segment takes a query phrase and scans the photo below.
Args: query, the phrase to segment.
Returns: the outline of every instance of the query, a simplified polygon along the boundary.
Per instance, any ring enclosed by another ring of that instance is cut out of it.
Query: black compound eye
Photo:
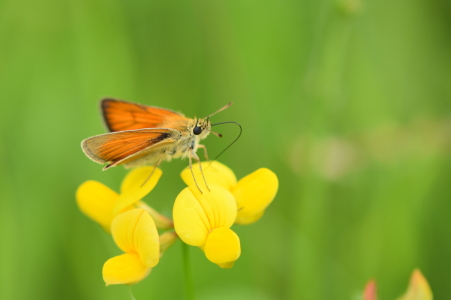
[[[202,128],[198,126],[196,126],[193,130],[194,135],[198,135],[202,133]]]

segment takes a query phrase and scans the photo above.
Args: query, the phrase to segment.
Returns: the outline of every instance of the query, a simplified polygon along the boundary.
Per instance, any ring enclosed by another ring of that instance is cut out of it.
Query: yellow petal
[[[140,200],[145,196],[155,187],[159,180],[162,174],[161,169],[152,167],[143,167],[137,168],[129,172],[124,179],[121,185],[121,194],[116,203],[114,209],[114,213],[115,215],[121,212],[125,208],[135,203]],[[152,174],[152,175],[149,179],[148,177]]]
[[[433,298],[432,292],[429,285],[427,281],[420,271],[417,269],[412,272],[410,281],[409,286],[406,292],[399,300],[432,300]]]
[[[81,211],[86,215],[98,223],[103,227],[105,231],[110,232],[110,228],[113,217],[113,208],[115,202],[119,196],[117,193],[101,183],[96,181],[86,181],[77,189],[76,198],[77,203]]]
[[[230,191],[236,184],[237,180],[235,175],[231,169],[224,165],[216,161],[210,162],[203,162],[201,163],[204,175],[207,182],[208,186],[213,185],[217,185],[221,186]],[[200,171],[199,164],[195,163],[197,164],[193,164],[193,172],[197,182],[202,190],[206,189],[205,186],[204,180]],[[183,170],[181,174],[182,179],[188,186],[195,185],[194,179],[189,167]]]
[[[237,217],[235,221],[235,224],[244,225],[246,225],[254,223],[260,219],[264,214],[264,211],[259,212],[261,213],[251,214],[240,214],[240,211],[238,211]]]
[[[201,194],[196,186],[191,186],[184,189],[177,197],[174,204],[173,214],[174,226],[175,230],[180,238],[186,243],[193,246],[200,246],[205,243],[208,233],[215,228],[222,227],[230,227],[236,219],[236,203],[232,194],[227,190],[219,186],[210,185],[210,193],[207,189]]]
[[[104,264],[102,274],[103,272],[103,279],[107,285],[118,284],[133,284],[138,282],[143,279],[150,273],[151,269],[143,264],[142,263],[139,257],[136,253],[127,253],[114,257],[110,259]]]
[[[236,223],[239,224],[249,224],[258,220],[262,215],[264,211],[270,204],[273,200],[278,190],[278,180],[276,175],[270,170],[265,168],[261,168],[241,179],[233,190],[233,194],[237,202],[238,207],[238,211]]]
[[[111,231],[114,239],[118,247],[125,252],[132,253],[137,253],[142,263],[143,264],[148,267],[153,267],[159,262],[160,252],[159,236],[154,222],[148,213],[139,208],[128,211],[117,216],[112,222]]]
[[[217,264],[223,267],[231,267],[230,263],[232,263],[238,259],[241,253],[240,242],[238,235],[230,229],[225,227],[221,227],[213,230],[208,236],[207,240],[203,249],[207,258],[212,262]]]
[[[148,190],[146,194],[151,191],[158,181],[162,174],[162,170],[158,168],[154,168],[154,166],[148,166],[144,167],[141,167],[131,170],[122,181],[120,192],[122,194],[129,191],[143,188],[147,188]],[[149,177],[153,171],[151,179]]]
[[[235,262],[230,262],[222,264],[217,264],[218,266],[224,269],[228,269],[232,268]]]

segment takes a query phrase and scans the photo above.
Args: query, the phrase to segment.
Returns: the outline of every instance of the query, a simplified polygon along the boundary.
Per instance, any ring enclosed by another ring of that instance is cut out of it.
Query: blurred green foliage
[[[411,271],[418,266],[428,280],[437,299],[445,299],[450,292],[451,248],[451,157],[451,6],[449,1],[372,1],[352,0],[330,1],[217,1],[116,1],[96,0],[58,1],[0,0],[0,173],[0,299],[129,299],[127,286],[104,287],[101,274],[103,262],[120,252],[109,237],[77,209],[74,197],[77,186],[87,179],[98,180],[117,190],[126,171],[120,167],[105,171],[85,157],[80,148],[81,139],[104,132],[97,103],[104,95],[181,111],[188,116],[205,116],[232,100],[235,106],[213,117],[214,122],[235,120],[245,128],[241,139],[219,159],[233,169],[239,178],[262,166],[272,169],[280,178],[280,192],[262,219],[251,226],[234,227],[242,241],[242,256],[231,270],[223,270],[206,260],[200,250],[192,248],[193,275],[198,299],[355,299],[370,278],[378,280],[380,299],[394,299],[405,290]],[[181,246],[179,242],[168,251],[149,277],[132,288],[137,299],[183,299],[184,289]],[[173,201],[183,185],[178,173],[188,164],[185,160],[162,164],[164,174],[157,188],[146,198],[146,202],[170,216]],[[211,136],[205,142],[212,157],[236,137],[238,129],[229,124],[217,129],[226,136],[222,139]]]

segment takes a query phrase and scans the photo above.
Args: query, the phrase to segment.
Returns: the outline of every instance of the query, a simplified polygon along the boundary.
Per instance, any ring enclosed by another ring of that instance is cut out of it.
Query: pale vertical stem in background
[[[190,300],[194,300],[195,298],[194,287],[192,277],[191,268],[188,245],[182,242],[183,252],[184,273],[185,284],[186,298],[186,299]]]

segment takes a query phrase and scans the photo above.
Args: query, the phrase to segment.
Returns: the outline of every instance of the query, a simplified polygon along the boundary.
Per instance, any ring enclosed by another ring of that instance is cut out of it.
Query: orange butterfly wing
[[[175,124],[179,121],[188,119],[184,116],[171,110],[124,101],[120,100],[110,99],[106,98],[101,101],[101,108],[103,117],[106,125],[109,131],[119,131],[149,128],[158,128],[165,127],[164,124],[169,123]]]
[[[114,166],[127,163],[152,153],[156,153],[158,149],[168,147],[175,142],[178,137],[178,132],[174,130],[166,128],[154,128],[152,129],[146,129],[127,131],[114,132],[91,137],[82,141],[82,148],[85,154],[92,160],[98,163],[110,163],[104,169]]]

